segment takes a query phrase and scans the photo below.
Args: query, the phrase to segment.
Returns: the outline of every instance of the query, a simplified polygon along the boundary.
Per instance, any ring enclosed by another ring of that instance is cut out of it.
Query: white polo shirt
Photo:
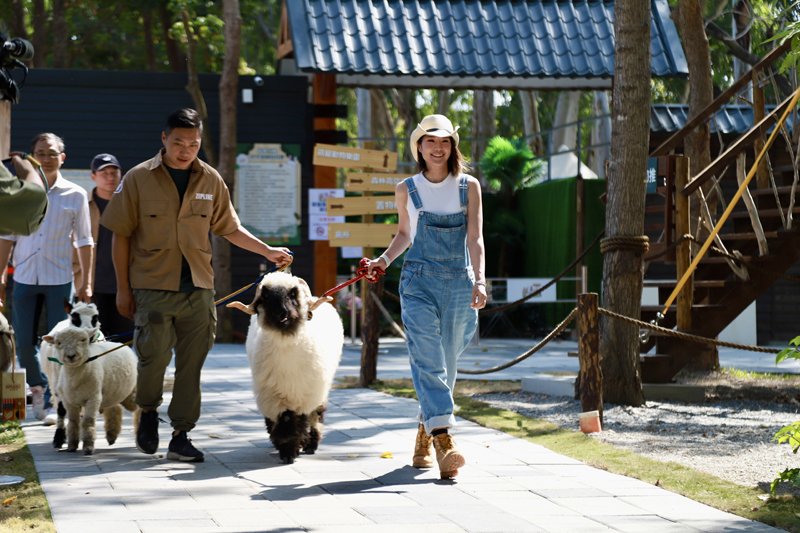
[[[39,229],[29,236],[0,236],[0,238],[16,242],[13,257],[15,282],[31,285],[62,285],[73,281],[72,259],[73,241],[71,237],[74,231],[74,247],[92,246],[94,242],[92,237],[88,202],[85,190],[79,186],[63,178],[60,173],[48,193],[50,205],[44,220]]]

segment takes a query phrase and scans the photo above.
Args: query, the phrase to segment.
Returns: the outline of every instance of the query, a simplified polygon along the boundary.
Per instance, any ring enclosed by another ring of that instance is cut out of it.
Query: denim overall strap
[[[459,180],[459,196],[461,208],[463,213],[466,214],[468,206],[468,179],[466,176],[462,176]]]
[[[422,209],[422,202],[415,184],[413,177],[409,177],[404,180],[406,184],[408,191],[414,205],[415,209],[419,210]]]

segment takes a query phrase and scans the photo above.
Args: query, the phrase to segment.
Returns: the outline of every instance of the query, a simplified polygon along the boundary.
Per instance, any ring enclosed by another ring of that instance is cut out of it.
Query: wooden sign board
[[[328,225],[329,245],[332,247],[338,247],[353,246],[386,248],[390,245],[392,240],[398,231],[399,225],[395,224],[357,223],[332,223]]]
[[[362,149],[325,144],[314,144],[313,165],[346,168],[370,168],[381,171],[390,172],[396,171],[398,154],[394,152]]]
[[[406,174],[370,173],[349,173],[346,175],[345,190],[352,192],[395,192],[396,185],[401,181],[410,176]]]
[[[336,216],[390,214],[397,213],[397,208],[394,195],[386,195],[382,196],[373,196],[357,197],[335,198],[326,198],[327,216]]]

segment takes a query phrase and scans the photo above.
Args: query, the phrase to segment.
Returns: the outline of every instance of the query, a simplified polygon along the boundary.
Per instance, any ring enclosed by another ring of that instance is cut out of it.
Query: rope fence
[[[662,334],[694,342],[730,348],[763,353],[778,354],[781,349],[766,348],[723,341],[690,334],[670,329],[635,319],[598,307],[597,311],[601,314],[611,318],[635,325],[640,328],[658,332]],[[497,372],[518,364],[541,349],[560,334],[579,312],[577,306],[562,322],[534,347],[511,361],[488,369],[474,370],[458,369],[459,373],[470,375],[477,375]]]

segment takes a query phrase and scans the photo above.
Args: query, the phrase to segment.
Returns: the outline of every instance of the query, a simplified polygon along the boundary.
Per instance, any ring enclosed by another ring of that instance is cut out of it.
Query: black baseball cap
[[[106,167],[110,166],[114,166],[121,169],[121,167],[116,157],[110,154],[100,154],[95,156],[91,164],[91,171],[96,172]]]

